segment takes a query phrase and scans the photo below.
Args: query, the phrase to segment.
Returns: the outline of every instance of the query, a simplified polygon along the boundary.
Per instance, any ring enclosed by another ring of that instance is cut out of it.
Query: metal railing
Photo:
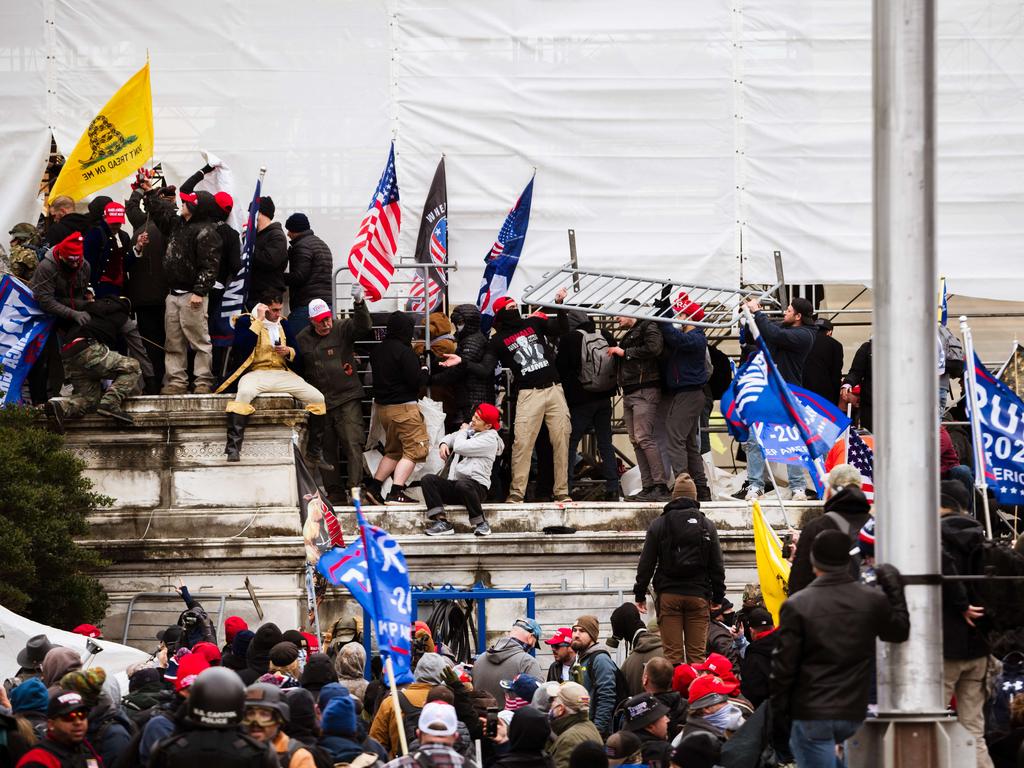
[[[133,596],[129,602],[121,644],[129,645],[149,651],[155,646],[157,632],[177,623],[179,616],[186,608],[181,596],[173,592],[159,592],[155,593],[140,593]],[[201,604],[213,623],[216,630],[220,631],[225,611],[226,595],[199,594],[192,597]],[[142,615],[142,620],[136,620],[137,613]]]

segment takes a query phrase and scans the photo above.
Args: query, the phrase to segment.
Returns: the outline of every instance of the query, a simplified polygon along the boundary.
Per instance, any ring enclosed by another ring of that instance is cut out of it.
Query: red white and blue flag
[[[415,252],[415,261],[424,264],[447,264],[448,244],[446,178],[443,156],[438,165],[425,202]],[[423,312],[428,305],[431,312],[439,309],[447,295],[447,275],[444,269],[431,268],[427,272],[427,282],[425,291],[422,273],[418,271],[413,279],[407,311]],[[427,294],[426,304],[423,294]]]
[[[362,285],[371,301],[379,301],[387,291],[394,273],[401,218],[393,142],[387,163],[360,227],[348,258],[348,268],[353,277]]]
[[[862,489],[868,501],[873,503],[874,499],[873,486],[873,451],[865,442],[855,430],[850,428],[847,447],[847,462],[858,470],[863,478]]]
[[[477,305],[481,313],[481,329],[485,334],[489,331],[494,314],[493,304],[496,300],[506,295],[522,252],[529,223],[534,180],[533,176],[509,213],[495,241],[485,259],[485,269],[478,295]]]

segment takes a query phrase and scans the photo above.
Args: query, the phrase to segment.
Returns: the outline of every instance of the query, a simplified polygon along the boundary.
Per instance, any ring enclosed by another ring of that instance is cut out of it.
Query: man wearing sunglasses
[[[491,694],[500,705],[505,701],[505,692],[501,685],[501,679],[512,679],[521,674],[526,674],[537,679],[542,679],[541,667],[532,653],[540,641],[542,633],[540,624],[534,619],[526,617],[520,617],[515,620],[508,636],[497,641],[483,654],[477,658],[473,668],[473,685],[475,690],[483,690]]]
[[[280,765],[289,768],[315,768],[315,761],[311,752],[300,742],[289,738],[281,728],[290,720],[290,708],[277,687],[266,683],[257,683],[246,688],[245,710],[242,723],[245,730],[251,738],[258,742],[269,745],[278,757]]]
[[[102,764],[100,757],[85,738],[88,726],[87,714],[89,707],[79,693],[56,688],[50,695],[47,713],[47,728],[45,737],[31,750],[25,754],[17,764],[18,768],[67,768],[83,766],[87,768],[99,768]]]

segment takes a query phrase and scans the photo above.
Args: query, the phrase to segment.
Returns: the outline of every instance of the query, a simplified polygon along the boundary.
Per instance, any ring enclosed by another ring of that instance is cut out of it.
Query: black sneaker
[[[656,502],[663,502],[671,500],[671,493],[665,484],[657,484],[641,494],[637,497],[637,501]]]
[[[437,519],[425,528],[424,533],[429,536],[453,535],[455,532],[454,526],[446,520],[441,519]]]
[[[97,408],[97,413],[108,417],[125,424],[134,426],[134,420],[118,405],[105,404],[101,403]]]
[[[407,495],[406,494],[404,488],[399,490],[392,489],[388,494],[384,501],[384,505],[420,505],[421,502]]]
[[[44,406],[44,411],[48,420],[51,430],[57,434],[65,434],[64,420],[65,416],[65,411],[59,400],[48,400]]]
[[[603,497],[603,501],[608,502],[618,502],[622,501],[619,491],[606,491]]]
[[[368,485],[363,485],[361,498],[362,502],[369,506],[383,506],[385,502],[380,486],[372,487]]]
[[[488,536],[492,533],[490,526],[486,521],[482,521],[474,527],[473,531],[474,535],[480,537]]]
[[[803,495],[805,499],[810,501],[819,500],[819,496],[815,490],[810,488],[806,488]]]

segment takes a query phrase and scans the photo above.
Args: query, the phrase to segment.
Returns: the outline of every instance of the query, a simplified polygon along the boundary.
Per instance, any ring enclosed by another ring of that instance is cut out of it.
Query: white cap
[[[457,732],[458,720],[454,707],[446,702],[440,701],[434,701],[426,704],[421,711],[418,723],[418,728],[422,733],[437,736],[451,736]]]
[[[308,307],[309,317],[311,321],[316,321],[321,320],[328,316],[332,315],[331,309],[324,300],[318,298],[310,301]]]

